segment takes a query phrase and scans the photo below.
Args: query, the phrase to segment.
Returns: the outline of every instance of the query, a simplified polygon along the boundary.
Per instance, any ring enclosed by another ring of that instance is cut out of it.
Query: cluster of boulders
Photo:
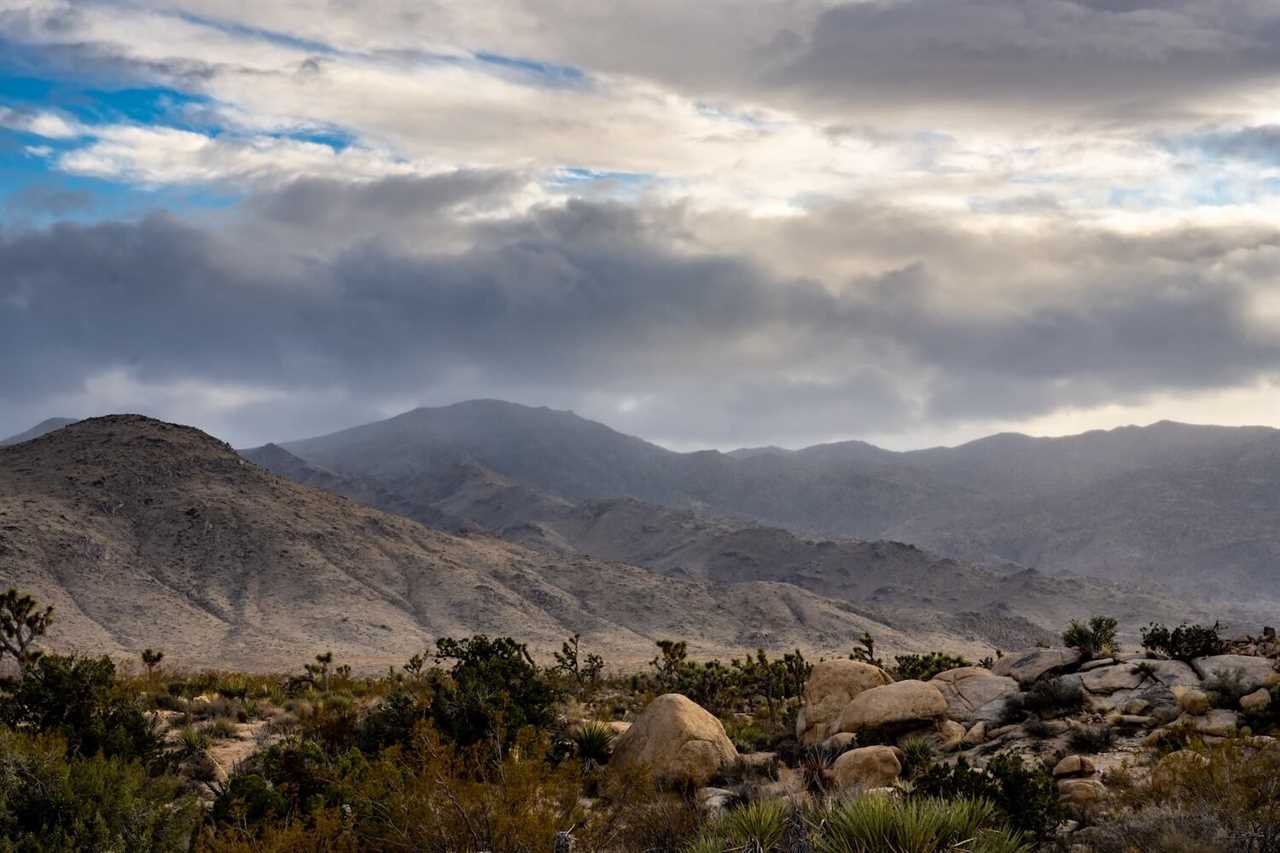
[[[973,764],[982,764],[987,756],[1010,751],[1043,761],[1056,779],[1060,798],[1081,807],[1106,799],[1105,773],[1122,766],[1142,774],[1176,772],[1178,763],[1202,760],[1195,752],[1174,753],[1152,768],[1155,746],[1165,734],[1190,735],[1207,742],[1249,732],[1248,719],[1266,713],[1280,678],[1276,659],[1260,655],[1226,654],[1184,662],[1122,654],[1091,660],[1069,648],[1040,648],[1004,655],[989,668],[970,666],[943,671],[930,679],[896,681],[880,667],[856,660],[825,660],[814,665],[796,721],[796,738],[802,745],[836,757],[828,772],[835,789],[867,790],[894,786],[904,769],[903,747],[910,738],[923,739],[937,757],[964,756]],[[644,771],[674,782],[703,787],[741,759],[718,719],[685,697],[671,693],[654,700],[627,731],[617,737],[611,767]],[[1072,748],[1074,731],[1102,729],[1114,733],[1091,755]],[[1047,709],[1035,694],[1070,697],[1069,707]],[[1233,685],[1232,707],[1223,707],[1222,683]],[[708,789],[707,800],[715,800],[714,789]]]

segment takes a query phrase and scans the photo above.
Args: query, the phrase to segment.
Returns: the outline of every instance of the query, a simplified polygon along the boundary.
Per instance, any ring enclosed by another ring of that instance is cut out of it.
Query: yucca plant
[[[987,800],[960,799],[948,801],[928,798],[900,800],[882,796],[866,796],[832,806],[814,846],[819,853],[997,853],[1023,853],[1029,849],[1018,837],[1001,828],[996,807]]]
[[[902,777],[910,779],[926,769],[933,763],[934,751],[927,739],[917,736],[913,736],[903,740],[900,746],[903,756]]]
[[[612,743],[616,734],[607,724],[596,721],[589,721],[575,728],[569,736],[574,746],[575,753],[583,763],[606,764],[612,752]]]
[[[715,821],[700,834],[697,839],[685,848],[685,853],[767,853],[779,849],[787,830],[790,807],[783,800],[766,800],[746,804],[727,813]]]

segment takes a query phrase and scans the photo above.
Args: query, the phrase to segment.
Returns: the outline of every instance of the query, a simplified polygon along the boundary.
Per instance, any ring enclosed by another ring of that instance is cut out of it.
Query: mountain
[[[833,601],[784,582],[665,578],[643,568],[579,555],[555,555],[481,535],[455,536],[280,477],[238,456],[228,445],[192,428],[127,415],[88,419],[30,441],[0,449],[0,584],[16,586],[55,606],[54,647],[129,655],[147,646],[163,649],[178,665],[292,669],[319,652],[332,649],[340,660],[365,668],[401,662],[439,636],[484,632],[516,636],[544,652],[575,631],[615,663],[647,659],[658,637],[687,638],[699,654],[729,654],[762,646],[777,649],[800,646],[817,653],[848,649],[864,631],[871,631],[887,650],[921,650],[939,645],[978,655],[988,644],[939,629],[908,635],[844,602]]]
[[[439,481],[457,466],[476,466],[545,498],[573,501],[619,497],[782,528],[811,537],[906,541],[959,560],[1032,566],[1046,573],[1088,574],[1118,582],[1158,583],[1210,601],[1237,602],[1280,595],[1280,432],[1262,427],[1224,428],[1166,422],[1058,438],[1000,434],[956,447],[894,453],[856,440],[789,451],[774,448],[676,453],[568,413],[487,400],[411,411],[386,421],[283,445],[292,454],[349,478],[369,478],[394,495],[418,505],[413,493],[439,496]]]
[[[34,439],[53,431],[69,425],[75,423],[77,419],[54,417],[45,420],[33,427],[23,432],[0,441],[0,447],[20,443]]]

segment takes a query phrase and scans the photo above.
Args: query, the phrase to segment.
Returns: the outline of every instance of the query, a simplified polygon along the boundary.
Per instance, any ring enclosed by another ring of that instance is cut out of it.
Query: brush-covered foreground
[[[977,665],[941,653],[879,661],[871,637],[845,659],[809,662],[798,652],[775,659],[760,653],[726,663],[690,661],[681,642],[662,642],[647,670],[618,676],[574,637],[544,666],[509,638],[448,639],[379,677],[360,676],[323,653],[290,676],[167,672],[161,652],[148,650],[139,665],[37,652],[50,615],[16,593],[0,599],[0,636],[16,668],[0,696],[0,850],[27,851],[697,851],[818,851],[822,853],[931,853],[1280,851],[1280,677],[1275,633],[1228,644],[1215,627],[1147,628],[1144,652],[1126,655],[1115,645],[1115,622],[1099,618],[1067,629],[1068,646],[998,655]]]

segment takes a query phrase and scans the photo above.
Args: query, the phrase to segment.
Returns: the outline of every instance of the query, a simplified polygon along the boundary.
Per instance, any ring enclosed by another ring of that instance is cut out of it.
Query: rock
[[[1083,664],[1079,667],[1078,672],[1083,673],[1088,672],[1102,667],[1113,666],[1117,661],[1111,657],[1096,659]]]
[[[729,810],[736,798],[734,792],[720,788],[706,787],[698,790],[694,796],[700,810],[707,816],[715,816]]]
[[[1027,650],[1006,655],[995,662],[991,670],[994,675],[1012,677],[1025,688],[1044,675],[1062,670],[1078,664],[1082,656],[1078,650],[1063,648]]]
[[[1154,679],[1167,687],[1172,687],[1177,685],[1192,686],[1199,686],[1200,678],[1189,664],[1180,661],[1152,659],[1139,659],[1129,662],[1138,671],[1144,670]]]
[[[1120,690],[1130,690],[1138,688],[1144,678],[1130,664],[1121,664],[1091,670],[1082,674],[1081,678],[1083,686],[1093,694],[1110,694]]]
[[[972,746],[981,744],[985,742],[987,738],[987,723],[980,721],[972,726],[966,733],[962,741],[962,745],[967,746]]]
[[[1235,670],[1240,670],[1243,679],[1242,684],[1246,691],[1252,691],[1280,683],[1280,675],[1275,668],[1275,662],[1268,658],[1239,655],[1220,655],[1211,657],[1199,658],[1192,661],[1192,666],[1202,679],[1209,679],[1228,675]]]
[[[928,682],[939,689],[947,703],[947,717],[963,723],[972,723],[978,721],[995,722],[999,720],[1005,709],[1007,697],[1019,692],[1018,682],[1013,678],[995,675],[984,667],[962,667],[940,673]]]
[[[1159,725],[1159,721],[1153,717],[1146,715],[1116,714],[1108,717],[1108,722],[1116,726],[1132,728],[1151,728]]]
[[[898,745],[902,746],[904,741],[914,737],[924,740],[934,753],[941,753],[950,752],[958,749],[965,734],[965,728],[960,724],[948,719],[942,719],[928,729],[906,733],[898,739]]]
[[[1190,718],[1195,731],[1203,735],[1221,737],[1233,737],[1237,732],[1239,722],[1237,712],[1221,709],[1213,709],[1203,716]]]
[[[1258,714],[1264,712],[1271,705],[1271,696],[1269,691],[1265,689],[1260,688],[1242,697],[1239,702],[1241,709],[1247,713],[1252,714]]]
[[[690,784],[701,787],[721,770],[737,761],[738,754],[719,720],[697,704],[680,694],[665,694],[654,699],[644,710],[629,729],[614,740],[612,756],[608,765],[611,773],[643,772],[656,782]]]
[[[857,739],[855,734],[846,732],[840,732],[828,738],[821,743],[821,748],[829,754],[839,754],[849,750],[855,744]]]
[[[796,730],[797,739],[804,744],[818,743],[835,733],[835,725],[842,711],[856,696],[869,689],[892,683],[892,678],[880,668],[866,663],[844,659],[816,662],[803,691],[802,706],[797,717]]]
[[[1068,755],[1059,761],[1053,769],[1052,773],[1055,778],[1086,776],[1091,776],[1096,772],[1096,768],[1092,760],[1086,756],[1076,755]]]
[[[1081,806],[1087,806],[1098,802],[1106,798],[1107,790],[1099,780],[1080,778],[1059,779],[1057,786],[1059,797],[1072,805]]]
[[[614,733],[615,737],[625,733],[631,728],[632,723],[625,721],[608,721],[605,725]]]
[[[865,790],[891,786],[898,778],[902,769],[902,756],[900,751],[892,747],[884,746],[871,746],[854,749],[838,757],[832,767],[832,776],[838,788]]]
[[[947,712],[947,703],[941,692],[931,684],[916,680],[907,680],[865,690],[853,699],[840,714],[837,725],[839,731],[855,732],[867,727],[892,727],[901,728],[906,724],[923,723],[941,718]]]
[[[1194,716],[1201,716],[1209,712],[1212,706],[1209,696],[1205,691],[1195,687],[1174,686],[1172,690],[1179,706],[1186,714]]]
[[[1209,761],[1205,756],[1191,750],[1184,749],[1173,752],[1163,757],[1152,771],[1152,781],[1154,785],[1165,786],[1173,784],[1185,776],[1190,771],[1209,766]]]

